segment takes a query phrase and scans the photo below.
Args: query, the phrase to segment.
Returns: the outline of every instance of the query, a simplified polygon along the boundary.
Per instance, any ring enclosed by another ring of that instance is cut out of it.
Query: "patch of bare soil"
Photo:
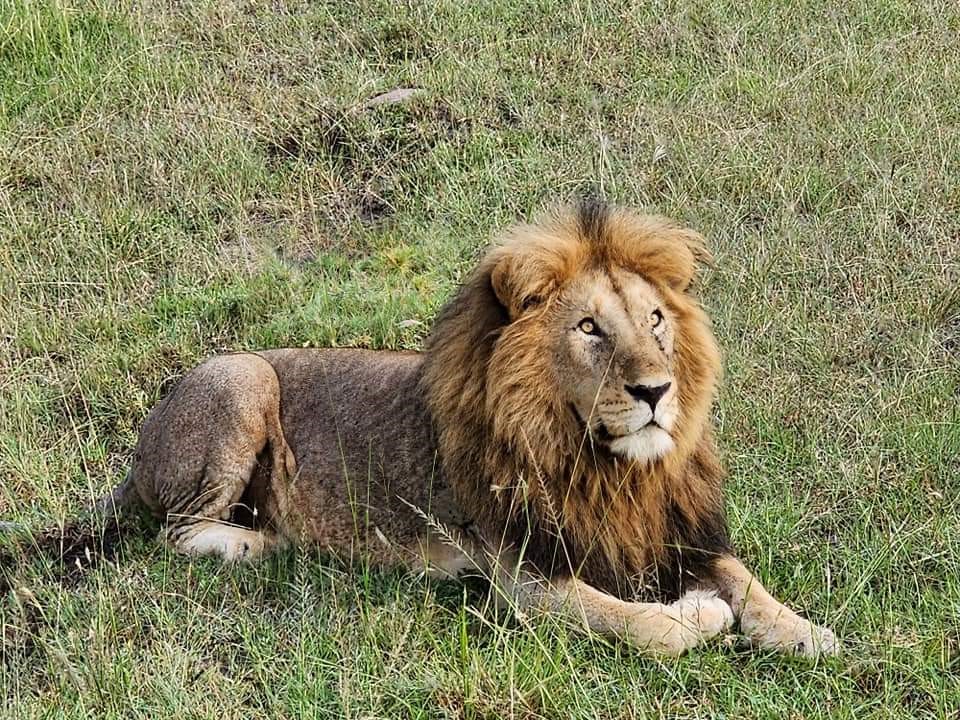
[[[273,165],[288,163],[324,164],[335,174],[339,189],[336,200],[339,207],[330,209],[335,216],[352,217],[366,224],[376,223],[390,217],[396,211],[396,191],[434,149],[444,142],[460,143],[469,133],[472,124],[441,100],[424,98],[420,93],[384,93],[353,109],[326,107],[292,115],[291,119],[266,133],[262,142],[264,152]]]
[[[123,539],[133,532],[140,533],[140,527],[135,530],[127,521],[111,518],[102,523],[96,520],[72,521],[60,526],[48,528],[35,533],[13,531],[18,537],[8,540],[0,551],[0,595],[16,588],[17,579],[27,566],[40,561],[46,565],[49,577],[63,587],[73,587],[79,583],[95,568],[104,562],[112,561],[120,552]]]

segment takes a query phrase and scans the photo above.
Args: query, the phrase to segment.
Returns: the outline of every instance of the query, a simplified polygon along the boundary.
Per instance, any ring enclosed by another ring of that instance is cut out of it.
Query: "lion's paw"
[[[219,523],[206,521],[198,523],[193,533],[180,538],[175,544],[176,550],[191,555],[218,555],[227,563],[250,562],[257,560],[265,554],[266,546],[265,538],[262,532],[245,529]]]
[[[221,553],[223,558],[227,562],[251,562],[257,560],[264,554],[265,544],[262,537],[258,532],[245,537],[234,537],[225,539]]]
[[[791,612],[779,612],[771,617],[768,613],[758,612],[754,613],[748,612],[744,613],[741,619],[741,627],[744,633],[760,647],[805,657],[832,656],[840,653],[840,644],[832,630],[815,624]]]
[[[700,639],[708,639],[728,630],[733,624],[734,618],[730,605],[711,591],[695,590],[686,593],[670,606],[678,610],[682,618],[685,627],[697,633]]]
[[[645,613],[635,619],[631,634],[635,644],[647,650],[667,655],[678,656],[730,628],[733,623],[733,614],[728,604],[712,592],[702,591],[690,591],[672,604],[660,606],[660,611],[654,616]]]

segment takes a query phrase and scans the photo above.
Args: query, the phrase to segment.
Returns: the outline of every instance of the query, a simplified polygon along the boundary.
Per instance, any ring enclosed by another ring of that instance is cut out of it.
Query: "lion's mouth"
[[[630,437],[640,434],[646,430],[654,428],[662,430],[666,430],[658,423],[652,419],[646,425],[634,430],[623,434],[617,435],[612,434],[605,425],[601,422],[598,427],[598,437],[605,442],[611,442],[618,439]]]
[[[571,408],[577,420],[582,427],[593,435],[598,440],[608,445],[617,440],[633,436],[650,428],[655,428],[666,431],[653,417],[647,424],[637,429],[627,433],[615,435],[611,432],[602,420],[599,420],[595,426],[591,428],[590,426],[582,417],[575,406],[571,405]]]

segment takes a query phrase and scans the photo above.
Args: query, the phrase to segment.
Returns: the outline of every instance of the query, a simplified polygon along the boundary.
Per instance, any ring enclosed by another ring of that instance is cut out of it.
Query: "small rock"
[[[405,102],[415,97],[425,94],[425,90],[421,88],[398,88],[393,90],[383,93],[372,98],[363,103],[361,107],[364,109],[369,109],[383,105],[390,104],[395,104]]]

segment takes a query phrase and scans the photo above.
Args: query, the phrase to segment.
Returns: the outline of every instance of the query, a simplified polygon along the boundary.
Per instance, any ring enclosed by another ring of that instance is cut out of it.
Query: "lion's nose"
[[[665,394],[671,386],[671,381],[658,386],[640,385],[624,385],[627,392],[638,401],[643,401],[649,404],[652,413],[654,412],[658,402]]]

